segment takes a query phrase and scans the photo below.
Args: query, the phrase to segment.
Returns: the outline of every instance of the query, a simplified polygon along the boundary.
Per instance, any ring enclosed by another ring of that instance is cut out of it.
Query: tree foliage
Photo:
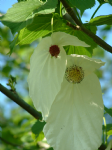
[[[81,40],[92,46],[87,48],[78,46],[76,47],[72,46],[68,46],[64,47],[67,55],[73,54],[86,55],[90,57],[94,57],[102,59],[107,62],[105,68],[95,72],[100,80],[106,82],[102,87],[103,94],[108,100],[108,92],[111,88],[112,84],[111,69],[111,65],[112,61],[107,52],[112,53],[112,47],[104,41],[108,37],[107,33],[111,31],[112,25],[112,14],[102,16],[102,13],[100,16],[94,17],[100,7],[106,3],[112,6],[112,0],[98,0],[99,6],[97,10],[93,14],[89,22],[85,23],[82,22],[82,18],[86,9],[91,8],[95,5],[95,0],[41,0],[18,0],[18,2],[11,7],[6,14],[0,16],[0,21],[4,26],[0,27],[0,89],[0,97],[2,102],[0,102],[0,146],[1,150],[13,150],[11,149],[20,150],[18,149],[27,150],[35,150],[43,148],[51,150],[47,144],[42,130],[45,124],[41,117],[41,113],[36,111],[28,94],[27,78],[30,68],[29,63],[31,54],[41,38],[51,35],[52,32],[60,31],[68,33],[77,37]],[[112,133],[112,122],[107,121],[109,116],[112,116],[112,109],[105,106],[104,117],[108,118],[102,127],[103,132],[102,139],[103,146],[98,149],[103,150],[107,147],[107,140],[111,137]],[[1,84],[2,84],[9,89],[9,92],[15,94],[16,98],[21,97],[25,103],[28,103],[31,107],[34,114],[33,116],[28,110],[26,105],[21,107],[13,102],[15,100],[12,98],[8,99],[7,91],[4,98],[3,93]],[[95,34],[98,32],[100,33],[100,38]],[[108,74],[108,83],[106,78],[105,74]],[[97,28],[102,25],[105,25],[101,28]]]

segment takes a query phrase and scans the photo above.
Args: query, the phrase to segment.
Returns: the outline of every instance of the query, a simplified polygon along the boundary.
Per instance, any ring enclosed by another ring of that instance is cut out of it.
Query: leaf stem
[[[41,120],[42,118],[41,113],[38,112],[32,107],[23,100],[15,93],[14,93],[6,88],[1,84],[0,85],[0,90],[1,92],[12,100],[19,105],[34,117],[34,118],[39,119]]]
[[[106,140],[105,143],[107,148],[107,131],[106,120],[104,116],[103,118],[105,129],[105,134],[106,132],[105,137],[106,135]]]
[[[68,4],[66,0],[60,0],[68,13],[79,27],[81,31],[82,31],[94,40],[95,44],[96,43],[104,49],[109,52],[112,53],[112,47],[100,38],[92,32],[85,27],[80,21],[77,17],[76,15]]]
[[[103,4],[100,4],[95,11],[92,16],[90,20],[94,17],[96,13],[102,5]]]
[[[62,3],[60,1],[60,17],[62,17]]]

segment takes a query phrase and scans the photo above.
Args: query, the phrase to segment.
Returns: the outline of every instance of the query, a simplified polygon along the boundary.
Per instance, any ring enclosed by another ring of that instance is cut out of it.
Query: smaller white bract
[[[111,139],[106,149],[107,150],[112,150],[112,141]]]
[[[30,72],[28,77],[29,91],[30,97],[32,98],[34,105],[38,111],[41,111],[44,119],[45,120],[49,113],[50,108],[55,98],[61,87],[61,85],[65,71],[66,67],[66,54],[64,48],[63,50],[63,46],[72,45],[77,46],[90,47],[85,42],[81,41],[76,37],[65,33],[63,32],[56,32],[52,34],[51,35],[51,36],[43,38],[40,42],[37,47],[34,51],[33,55],[31,56],[30,67]]]

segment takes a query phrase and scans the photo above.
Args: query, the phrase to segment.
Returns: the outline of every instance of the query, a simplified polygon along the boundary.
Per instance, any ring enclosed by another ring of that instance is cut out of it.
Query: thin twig
[[[103,4],[100,4],[95,11],[92,16],[91,19],[95,16],[96,13],[102,5]]]
[[[38,112],[32,107],[23,100],[16,94],[6,88],[1,84],[0,85],[0,91],[12,100],[19,105],[34,117],[34,118],[39,119],[41,120],[42,118],[41,113]]]
[[[16,143],[12,143],[1,137],[0,136],[0,140],[7,144],[12,146],[17,147],[23,148],[23,146],[15,144]]]
[[[92,32],[85,27],[78,19],[76,15],[73,11],[69,5],[66,1],[67,0],[60,0],[60,3],[61,1],[63,5],[68,13],[79,27],[80,27],[81,32],[82,31],[93,39],[95,43],[96,43],[104,49],[111,53],[112,53],[112,47],[100,38]]]

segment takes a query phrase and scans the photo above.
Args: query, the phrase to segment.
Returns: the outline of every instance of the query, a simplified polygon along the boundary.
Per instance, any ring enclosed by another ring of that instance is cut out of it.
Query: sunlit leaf
[[[112,25],[112,15],[107,15],[103,16],[99,16],[92,19],[90,21],[88,24],[96,26],[107,24],[108,25]]]
[[[52,15],[50,14],[46,15],[42,15],[36,16],[35,17],[33,21],[32,24],[31,24],[27,27],[21,30],[19,36],[19,40],[18,44],[28,44],[39,38],[44,36],[52,32],[51,27],[51,21]],[[53,30],[55,31],[58,27],[62,25],[62,20],[60,18],[56,17],[54,17],[53,22]]]
[[[34,10],[40,7],[43,4],[38,0],[28,0],[30,1],[21,2],[14,4],[12,8],[10,8],[4,16],[0,17],[0,19],[4,25],[8,26],[11,30],[13,34],[21,29],[32,22],[33,13],[33,9]]]
[[[0,17],[0,19],[2,23],[10,28],[13,34],[17,32],[26,26],[32,23],[34,15],[38,13],[39,14],[46,14],[51,13],[55,11],[55,8],[57,4],[57,0],[54,1],[52,0],[47,1],[49,2],[43,3],[38,0],[27,0],[29,1],[24,1],[14,4],[12,8],[10,8],[4,16]]]

